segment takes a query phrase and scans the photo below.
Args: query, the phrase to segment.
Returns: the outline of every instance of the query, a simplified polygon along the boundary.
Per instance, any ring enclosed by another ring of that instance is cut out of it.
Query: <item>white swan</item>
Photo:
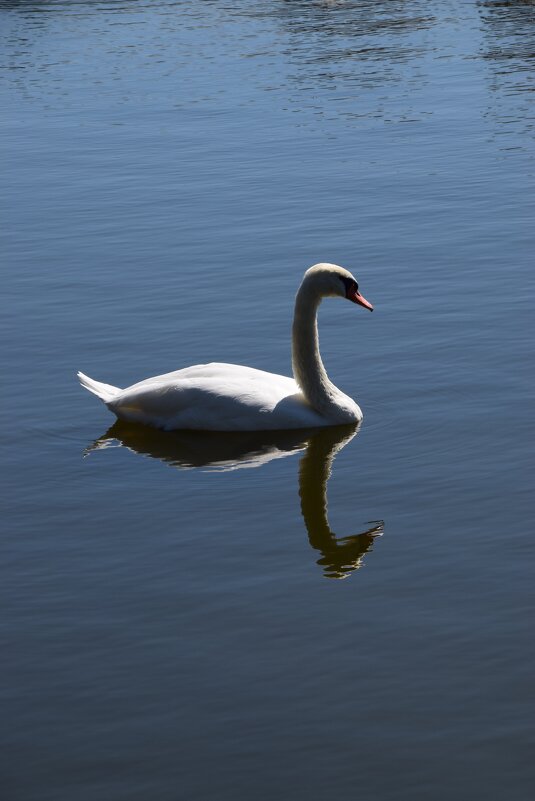
[[[333,296],[346,298],[372,311],[374,307],[358,292],[358,284],[350,272],[336,265],[320,263],[307,270],[296,296],[292,337],[292,362],[294,379],[239,365],[216,363],[198,365],[150,378],[123,389],[98,382],[78,372],[81,385],[99,397],[119,419],[142,423],[166,430],[185,429],[223,431],[259,431],[316,427],[358,422],[363,418],[358,405],[329,380],[320,356],[316,320],[318,307],[323,297]]]

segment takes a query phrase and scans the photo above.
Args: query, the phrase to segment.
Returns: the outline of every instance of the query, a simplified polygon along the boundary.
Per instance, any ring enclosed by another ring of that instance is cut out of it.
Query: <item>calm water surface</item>
[[[534,390],[532,365],[535,5],[524,0],[376,2],[159,2],[21,2],[0,2],[0,87],[3,164],[2,364],[3,556],[2,798],[8,801],[358,799],[365,801],[526,801],[533,796],[533,494],[530,478]],[[117,386],[193,363],[220,359],[288,373],[293,297],[304,268],[323,259],[351,268],[376,312],[329,300],[321,309],[321,345],[329,375],[365,409],[362,428],[259,438],[169,434],[116,424],[103,405],[76,385],[75,369]]]

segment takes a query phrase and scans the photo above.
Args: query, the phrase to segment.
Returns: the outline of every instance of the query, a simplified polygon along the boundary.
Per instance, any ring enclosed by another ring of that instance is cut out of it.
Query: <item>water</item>
[[[531,348],[535,9],[531,2],[163,2],[64,2],[0,2],[3,190],[2,328],[4,544],[0,570],[6,601],[3,619],[3,798],[9,801],[292,799],[358,798],[371,801],[531,798],[533,781],[532,494],[529,470],[533,430]],[[304,268],[323,259],[351,268],[376,313],[331,300],[321,307],[321,349],[330,375],[365,411],[362,428],[257,439],[159,434],[121,425],[74,381],[75,369],[117,385],[197,362],[219,359],[287,373],[293,297]]]

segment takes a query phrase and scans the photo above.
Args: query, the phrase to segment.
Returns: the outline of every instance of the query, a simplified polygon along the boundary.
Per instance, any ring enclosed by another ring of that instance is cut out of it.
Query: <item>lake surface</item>
[[[3,550],[0,575],[5,600],[2,621],[2,798],[6,801],[243,801],[357,799],[364,801],[527,801],[533,794],[533,488],[533,293],[535,5],[526,1],[225,2],[22,2],[0,2],[3,194],[2,339]],[[354,273],[376,313],[333,300],[323,303],[319,322],[323,357],[332,380],[360,403],[365,415],[361,428],[261,438],[168,434],[119,425],[102,404],[77,385],[75,370],[119,386],[193,363],[224,360],[289,374],[292,303],[304,269],[320,260],[342,264]]]

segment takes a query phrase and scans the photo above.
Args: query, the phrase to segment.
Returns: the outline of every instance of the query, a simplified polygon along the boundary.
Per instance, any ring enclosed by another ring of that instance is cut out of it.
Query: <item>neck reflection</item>
[[[85,454],[110,447],[124,447],[133,452],[156,459],[178,469],[191,469],[196,468],[225,471],[262,466],[271,460],[288,456],[298,452],[303,453],[299,467],[299,491],[301,510],[311,547],[321,555],[316,564],[321,565],[325,578],[345,578],[361,567],[364,555],[371,550],[375,538],[383,533],[383,521],[376,521],[360,533],[338,538],[330,527],[328,519],[327,485],[336,456],[357,434],[360,425],[348,425],[317,429],[270,432],[211,432],[183,431],[165,432],[138,424],[117,421],[107,432],[86,449]]]
[[[344,537],[337,537],[331,529],[328,518],[327,484],[335,457],[357,434],[359,426],[352,425],[319,430],[308,441],[307,447],[299,465],[299,493],[301,501],[301,509],[311,546],[321,553],[321,557],[317,563],[323,567],[325,576],[329,578],[345,578],[351,573],[361,567],[364,555],[372,549],[374,538],[383,534],[383,521],[376,521],[362,532]]]

